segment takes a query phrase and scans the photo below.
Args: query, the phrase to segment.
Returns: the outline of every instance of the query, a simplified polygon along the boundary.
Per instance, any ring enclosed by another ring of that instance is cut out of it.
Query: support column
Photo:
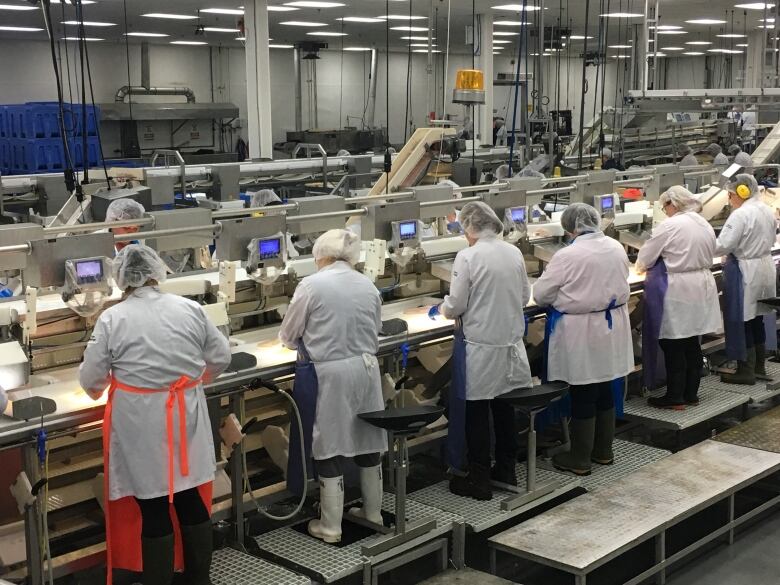
[[[746,60],[745,81],[745,87],[750,88],[763,88],[764,70],[765,40],[766,34],[765,30],[759,30],[748,33]]]
[[[484,74],[485,92],[485,104],[479,107],[479,119],[474,121],[476,135],[483,144],[492,144],[493,132],[494,88],[494,66],[493,43],[493,14],[483,14],[478,16],[479,20],[480,48],[481,53],[478,57],[478,66]]]
[[[246,52],[248,131],[250,158],[255,159],[262,158],[273,159],[272,123],[270,81],[270,66],[267,0],[246,0],[245,5]]]

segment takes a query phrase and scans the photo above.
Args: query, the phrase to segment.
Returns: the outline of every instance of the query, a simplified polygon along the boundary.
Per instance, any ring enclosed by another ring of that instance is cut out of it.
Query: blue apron
[[[448,430],[446,448],[446,459],[449,467],[456,470],[465,471],[466,467],[466,439],[465,435],[466,429],[465,419],[466,415],[466,390],[467,386],[466,379],[467,372],[466,363],[466,342],[462,327],[462,323],[459,319],[455,325],[452,361],[452,374],[449,393],[448,408]]]
[[[660,348],[659,341],[664,310],[664,302],[668,287],[668,273],[663,259],[659,259],[654,266],[647,271],[644,283],[644,297],[642,332],[643,380],[645,388],[652,390],[664,385],[666,374],[663,352]]]
[[[724,325],[726,341],[726,355],[730,360],[746,361],[746,346],[744,316],[744,287],[742,275],[737,258],[733,254],[729,254],[723,267],[724,293]]]
[[[304,445],[306,455],[307,475],[309,479],[314,478],[314,468],[312,456],[312,438],[315,419],[318,394],[318,380],[315,368],[301,339],[298,346],[298,355],[295,368],[295,378],[292,396],[299,410],[303,427]],[[288,459],[287,476],[287,489],[300,497],[307,489],[303,482],[303,476],[301,456],[300,435],[296,417],[292,415],[290,424]]]
[[[765,345],[765,349],[769,351],[776,351],[778,347],[777,330],[777,316],[775,310],[764,316],[764,325],[766,337]]]

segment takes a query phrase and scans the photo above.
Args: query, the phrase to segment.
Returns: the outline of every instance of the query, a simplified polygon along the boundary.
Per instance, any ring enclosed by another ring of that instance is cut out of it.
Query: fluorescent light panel
[[[429,30],[429,29],[425,27],[405,26],[399,26],[395,27],[391,27],[391,30],[394,30],[408,32],[425,32]]]
[[[4,4],[0,4],[0,10],[17,11],[26,11],[37,10],[37,6],[27,5]]]
[[[499,5],[491,7],[494,10],[500,10],[507,11],[520,12],[524,11],[528,12],[540,10],[540,7],[536,6],[519,4],[507,4],[505,5]]]
[[[0,31],[19,32],[35,32],[42,31],[42,28],[29,27],[9,26],[0,26]]]
[[[311,27],[328,26],[324,23],[313,22],[307,21],[285,21],[280,23],[281,25],[290,26],[307,27]]]
[[[90,37],[86,37],[84,40],[91,42],[92,42],[102,41],[106,39]],[[78,37],[63,37],[63,40],[70,41],[79,41],[82,40]]]
[[[199,12],[213,14],[236,15],[243,15],[245,11],[242,9],[217,8],[216,8],[207,8],[202,10]]]
[[[337,18],[336,20],[347,22],[364,23],[381,23],[386,21],[382,18],[360,17],[354,16],[352,17],[345,17]]]
[[[116,23],[101,22],[93,21],[84,21],[83,26],[106,27],[116,26]],[[83,24],[78,21],[63,21],[62,24],[66,25],[70,25],[77,26]]]
[[[162,33],[142,32],[130,32],[125,34],[125,36],[138,37],[143,37],[158,38],[167,37],[170,35]]]
[[[237,28],[232,28],[210,27],[204,27],[203,31],[210,32],[233,33],[237,33],[241,30]]]
[[[347,33],[336,32],[328,31],[315,31],[311,32],[307,32],[306,35],[316,36],[335,37],[339,37],[348,36]]]
[[[286,2],[285,5],[294,7],[299,8],[331,8],[342,7],[346,4],[339,2],[332,2],[313,0],[299,0],[291,2]]]
[[[148,13],[141,16],[152,18],[166,19],[175,20],[195,20],[199,18],[194,15],[189,15],[166,13]]]
[[[709,25],[713,25],[726,24],[726,20],[713,19],[703,18],[701,19],[695,19],[684,21],[688,24]]]
[[[179,45],[187,45],[192,46],[207,45],[208,43],[204,41],[194,41],[181,40],[177,41],[171,41],[170,44]]]

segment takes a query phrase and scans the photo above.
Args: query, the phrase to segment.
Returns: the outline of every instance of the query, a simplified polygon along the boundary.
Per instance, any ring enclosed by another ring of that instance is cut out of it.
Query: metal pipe
[[[716,169],[712,168],[710,169],[702,171],[688,172],[683,173],[685,178],[686,178],[702,176],[711,175],[716,172],[717,172]]]
[[[527,191],[527,195],[533,195],[562,194],[571,192],[577,189],[577,187],[571,186],[569,187],[564,187],[548,189],[534,190]]]
[[[195,103],[196,99],[194,91],[187,87],[154,87],[148,88],[140,86],[123,86],[115,93],[115,102],[119,103],[123,103],[125,99],[128,95],[159,95],[186,96],[188,103]]]
[[[456,204],[458,205],[470,202],[482,201],[482,197],[478,196],[471,196],[473,197],[455,198],[447,200],[433,201],[429,201],[420,203],[420,208],[426,208],[433,207],[448,203]]]
[[[155,221],[152,217],[130,220],[124,220],[113,222],[99,222],[83,224],[67,225],[48,227],[43,228],[44,234],[76,233],[98,231],[99,229],[138,226],[154,225]]]
[[[302,96],[301,73],[301,49],[296,47],[293,54],[294,58],[295,97],[295,128],[296,132],[300,132],[302,129]]]
[[[566,182],[573,182],[577,181],[581,179],[587,179],[589,175],[574,175],[576,176],[562,177],[553,177],[545,179],[541,179],[543,184],[548,184]]]
[[[156,230],[145,232],[139,232],[127,234],[115,234],[114,238],[116,242],[131,241],[141,238],[148,239],[207,231],[214,232],[222,229],[220,224],[213,224],[211,225],[189,226],[185,227]]]
[[[29,242],[25,244],[21,244],[5,246],[0,246],[0,254],[7,254],[23,252],[26,253],[31,253],[31,245]]]
[[[379,200],[390,200],[414,197],[415,193],[414,191],[403,191],[373,196],[363,196],[351,198],[345,198],[345,202],[348,204],[353,204],[368,203]]]
[[[377,84],[378,53],[377,49],[371,49],[371,59],[369,83],[369,95],[368,112],[366,118],[366,127],[373,128],[375,123]]]
[[[613,185],[621,186],[626,185],[632,185],[638,183],[652,182],[654,180],[654,176],[644,176],[642,177],[632,178],[620,181],[614,181]]]
[[[294,218],[289,218],[295,222],[331,218],[365,216],[368,212],[367,208],[363,207],[354,210],[336,211],[305,215],[294,216]]]
[[[233,217],[248,216],[257,213],[265,213],[297,210],[300,206],[296,203],[290,203],[281,205],[244,208],[232,210],[221,210],[212,212],[212,219],[230,218]]]

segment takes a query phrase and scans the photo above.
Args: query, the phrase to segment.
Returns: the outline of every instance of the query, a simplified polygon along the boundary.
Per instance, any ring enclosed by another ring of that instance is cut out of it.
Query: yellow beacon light
[[[481,70],[471,69],[462,69],[457,71],[456,77],[455,88],[453,94],[453,101],[457,103],[471,105],[485,103],[484,79],[484,75]]]

